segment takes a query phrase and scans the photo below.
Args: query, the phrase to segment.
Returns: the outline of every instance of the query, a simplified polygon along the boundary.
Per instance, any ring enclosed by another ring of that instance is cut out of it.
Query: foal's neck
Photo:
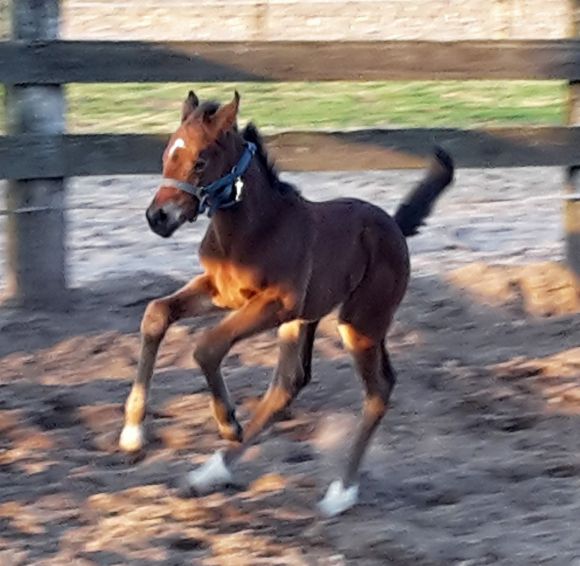
[[[240,203],[230,208],[216,210],[210,225],[225,256],[238,241],[247,241],[258,232],[265,232],[274,223],[284,204],[281,196],[275,188],[271,186],[267,175],[257,157],[255,155],[242,178],[244,184]],[[229,169],[222,174],[226,174],[239,160],[244,150],[244,141],[241,137],[236,135],[232,141],[229,149],[232,159],[228,160]]]

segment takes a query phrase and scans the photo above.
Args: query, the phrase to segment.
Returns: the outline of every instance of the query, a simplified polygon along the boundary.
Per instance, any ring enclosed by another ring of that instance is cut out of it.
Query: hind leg
[[[308,322],[297,320],[281,326],[278,333],[280,339],[278,364],[276,370],[275,378],[284,384],[287,389],[292,390],[294,396],[311,381],[312,354],[315,335],[319,321]]]
[[[362,379],[365,391],[362,418],[341,479],[335,481],[330,485],[324,498],[319,505],[320,511],[327,516],[335,516],[355,505],[358,499],[358,489],[357,476],[359,467],[373,434],[386,412],[389,399],[395,384],[396,378],[385,349],[381,341],[375,341],[361,334],[351,326],[345,324],[340,327],[341,334],[346,345],[351,352],[358,373]]]
[[[371,260],[365,276],[342,307],[339,316],[339,329],[343,343],[352,356],[365,390],[362,419],[342,477],[331,485],[319,508],[325,515],[332,516],[341,513],[354,505],[358,497],[357,473],[371,437],[384,416],[396,379],[384,343],[386,336],[394,315],[404,296],[408,282],[409,268],[405,250],[391,248],[389,242],[379,241],[374,247],[369,245]],[[384,257],[383,247],[390,252],[389,261],[372,259]]]

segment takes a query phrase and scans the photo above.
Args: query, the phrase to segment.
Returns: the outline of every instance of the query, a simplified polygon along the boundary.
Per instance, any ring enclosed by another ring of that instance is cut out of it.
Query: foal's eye
[[[200,173],[205,169],[207,162],[203,159],[198,159],[195,164],[194,166],[194,170],[196,173]]]

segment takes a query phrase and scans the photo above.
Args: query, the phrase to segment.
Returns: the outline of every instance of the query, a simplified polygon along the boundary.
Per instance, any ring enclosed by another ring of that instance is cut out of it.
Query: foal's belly
[[[312,282],[304,299],[301,311],[301,318],[308,320],[318,320],[328,314],[334,309],[345,302],[352,291],[360,281],[360,280],[365,269],[357,263],[353,262],[352,270],[334,270],[328,266],[325,274],[322,269],[318,270],[315,269],[312,276]]]

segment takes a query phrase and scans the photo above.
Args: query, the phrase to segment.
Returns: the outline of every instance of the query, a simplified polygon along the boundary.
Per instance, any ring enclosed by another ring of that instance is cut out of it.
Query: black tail
[[[452,158],[441,148],[437,146],[433,160],[426,176],[417,187],[410,192],[399,206],[395,213],[394,218],[405,237],[410,237],[418,233],[419,227],[424,224],[424,220],[428,217],[436,200],[451,183],[454,175],[454,166]]]

